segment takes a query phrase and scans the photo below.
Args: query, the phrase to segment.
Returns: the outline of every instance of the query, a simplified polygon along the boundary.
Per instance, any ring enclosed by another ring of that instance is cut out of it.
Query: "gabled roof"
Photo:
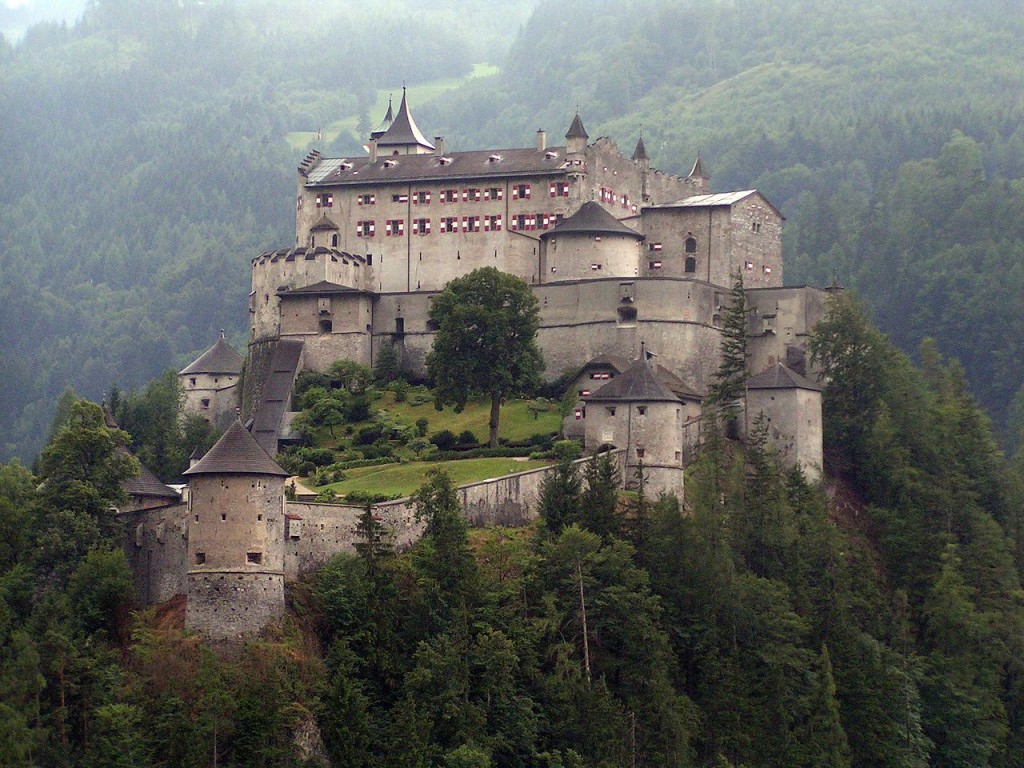
[[[354,185],[407,184],[418,182],[434,182],[442,180],[471,180],[483,182],[487,177],[496,179],[527,176],[561,176],[566,173],[565,146],[539,150],[535,148],[517,148],[446,153],[443,157],[433,154],[381,156],[373,163],[368,157],[356,158],[320,158],[307,174],[306,186],[311,188]]]
[[[658,208],[699,207],[726,207],[731,206],[752,195],[758,194],[757,190],[744,190],[740,191],[716,193],[692,196],[676,201],[662,204],[651,207]]]
[[[688,400],[701,400],[700,395],[690,388],[679,377],[663,366],[657,363],[654,367],[655,376],[664,387],[681,399]]]
[[[180,375],[198,374],[202,373],[211,374],[227,374],[236,375],[241,372],[243,362],[242,357],[224,340],[223,331],[221,336],[215,344],[189,365],[180,371]]]
[[[593,393],[583,398],[586,402],[680,402],[680,398],[673,394],[660,382],[651,367],[645,361],[637,361],[625,371]]]
[[[642,135],[638,139],[637,143],[631,158],[633,160],[649,160],[643,140]]]
[[[283,297],[298,295],[303,296],[320,296],[346,294],[363,294],[372,295],[372,292],[343,285],[327,281],[321,281],[314,284],[300,288],[290,289],[286,287],[278,290],[277,295]]]
[[[411,115],[408,104],[406,91],[403,87],[403,94],[398,112],[390,126],[377,140],[377,146],[382,147],[415,145],[434,150],[435,146],[428,141],[417,126]]]
[[[579,210],[567,218],[562,220],[552,229],[543,233],[540,237],[545,238],[569,234],[594,235],[627,235],[640,240],[646,239],[644,235],[623,224],[595,201],[588,201],[581,206]]]
[[[574,117],[570,126],[564,137],[568,139],[579,138],[589,138],[589,134],[585,130],[580,114],[577,112]]]
[[[182,474],[187,475],[220,474],[247,474],[270,475],[287,477],[288,473],[280,467],[245,428],[236,419],[208,453],[196,464]]]
[[[756,375],[749,378],[747,382],[747,389],[804,389],[814,391],[821,391],[823,387],[790,369],[781,363],[776,363],[767,369]]]
[[[330,230],[338,230],[339,228],[337,224],[336,224],[324,213],[318,221],[311,227],[311,231]]]
[[[282,339],[277,342],[271,360],[270,370],[265,380],[260,401],[252,423],[252,435],[267,454],[276,454],[282,425],[298,370],[304,344],[302,340],[292,339]]]

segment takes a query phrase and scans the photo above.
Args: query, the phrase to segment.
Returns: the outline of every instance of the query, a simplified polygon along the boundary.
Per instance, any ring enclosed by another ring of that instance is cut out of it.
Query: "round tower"
[[[645,236],[620,222],[595,201],[588,201],[574,214],[558,223],[553,229],[541,234],[542,283],[602,278],[607,277],[632,278],[638,276],[641,254],[640,245]]]
[[[284,611],[284,481],[287,476],[237,419],[208,453],[185,473],[189,482],[187,590],[186,627],[213,640],[233,640],[258,633]]]

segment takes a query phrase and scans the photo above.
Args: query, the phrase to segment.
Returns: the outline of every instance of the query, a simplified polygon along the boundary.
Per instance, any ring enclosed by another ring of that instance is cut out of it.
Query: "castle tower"
[[[239,403],[238,386],[243,363],[241,356],[225,340],[223,330],[215,344],[179,373],[185,398],[184,403],[184,412],[201,416],[208,422],[221,425],[234,416]]]
[[[587,142],[589,135],[585,129],[579,112],[577,111],[565,136],[567,143],[566,152],[568,156],[572,157],[577,156],[581,159],[585,153]]]
[[[683,441],[684,402],[659,381],[651,363],[646,360],[637,360],[626,370],[592,394],[583,398],[585,403],[585,445],[589,451],[608,446],[626,449],[624,480],[627,487],[636,487],[641,469],[645,479],[645,493],[652,498],[663,492],[672,492],[682,499],[683,485]]]
[[[406,90],[403,86],[402,99],[397,113],[386,131],[377,137],[375,145],[378,152],[383,155],[394,155],[427,154],[434,152],[435,146],[428,141],[417,126],[409,109]]]
[[[748,379],[746,388],[747,430],[752,430],[758,415],[763,414],[768,420],[768,443],[776,450],[784,466],[800,465],[809,480],[813,482],[821,477],[823,457],[823,433],[821,405],[822,393],[819,385],[779,363]]]
[[[391,126],[394,121],[394,118],[391,98],[389,97],[388,108],[385,117],[381,123],[370,135],[370,140],[376,140],[383,136]]]
[[[650,159],[647,153],[641,134],[638,138],[637,144],[631,157],[632,161],[639,167],[641,172],[642,202],[646,204],[651,201],[648,186],[648,179],[650,168]]]
[[[208,453],[185,473],[189,481],[186,628],[213,640],[234,640],[257,633],[284,611],[284,481],[287,475],[259,445],[237,419]]]
[[[542,282],[551,282],[609,277],[635,277],[638,273],[640,258],[640,244],[645,236],[619,221],[594,200],[584,203],[576,213],[558,223],[553,229],[541,234]]]

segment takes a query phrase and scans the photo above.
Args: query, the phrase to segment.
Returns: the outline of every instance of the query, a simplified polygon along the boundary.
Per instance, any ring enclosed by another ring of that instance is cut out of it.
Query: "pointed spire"
[[[639,137],[631,159],[635,161],[645,161],[649,160],[644,143],[642,133]]]
[[[689,174],[689,178],[709,179],[710,177],[705,171],[703,165],[700,152],[698,151],[697,157],[692,169]]]
[[[580,138],[585,139],[589,138],[589,134],[585,131],[581,117],[578,110],[565,136],[566,139]]]
[[[392,98],[389,94],[389,99],[387,112],[384,118],[377,128],[371,132],[370,137],[371,140],[377,139],[384,135],[391,126],[394,120],[392,102]]]
[[[403,93],[399,108],[389,128],[379,138],[377,142],[378,147],[414,146],[427,151],[432,151],[436,148],[425,137],[417,126],[409,110],[406,89],[403,85]]]

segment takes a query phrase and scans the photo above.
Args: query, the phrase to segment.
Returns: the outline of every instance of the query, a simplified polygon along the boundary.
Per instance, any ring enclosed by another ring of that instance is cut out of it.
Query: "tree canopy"
[[[520,279],[491,267],[484,267],[451,281],[434,300],[430,310],[430,318],[438,327],[427,361],[428,371],[435,384],[435,402],[438,408],[451,403],[460,411],[470,397],[481,394],[490,398],[489,445],[497,448],[500,406],[502,399],[515,392],[528,391],[538,384],[544,361],[534,340],[540,322],[538,301],[527,284]]]

